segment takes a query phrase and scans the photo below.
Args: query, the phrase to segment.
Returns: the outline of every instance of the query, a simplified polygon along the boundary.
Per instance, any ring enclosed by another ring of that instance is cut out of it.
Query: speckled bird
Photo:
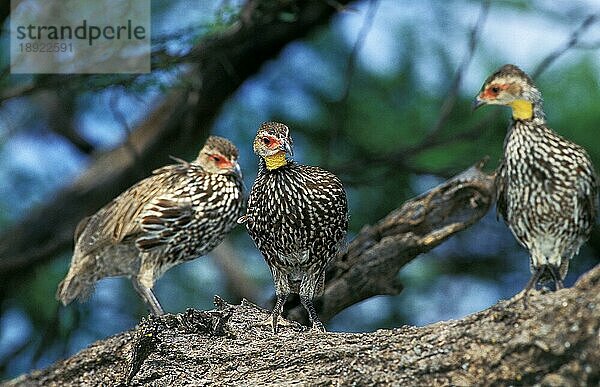
[[[323,290],[325,269],[344,244],[348,224],[347,201],[342,183],[335,175],[318,167],[299,164],[292,160],[292,141],[288,127],[281,123],[267,122],[260,125],[253,144],[254,151],[259,157],[259,171],[249,197],[247,213],[239,222],[245,223],[249,233],[269,266],[275,283],[276,299],[270,321],[274,334],[278,329],[278,320],[289,293],[299,293],[301,302],[307,311],[313,328],[321,331],[325,330],[313,306],[313,298]]]
[[[165,313],[152,291],[155,281],[172,266],[194,259],[209,252],[221,242],[229,231],[236,225],[236,221],[243,211],[243,186],[238,161],[238,150],[229,140],[220,137],[210,136],[195,161],[191,162],[175,159],[179,163],[165,166],[154,171],[153,175],[135,184],[93,215],[82,220],[75,231],[75,249],[68,274],[58,287],[57,299],[66,305],[76,298],[85,299],[91,292],[95,283],[101,278],[115,276],[130,276],[135,289],[154,314],[159,315]]]
[[[519,242],[529,251],[532,276],[525,288],[525,294],[540,282],[554,280],[556,290],[562,288],[570,260],[589,237],[597,216],[598,206],[598,181],[590,158],[583,148],[560,136],[547,126],[541,94],[528,75],[516,66],[508,64],[499,69],[486,80],[474,102],[474,108],[484,105],[504,105],[512,108],[512,118],[504,144],[503,158],[497,170],[496,185],[498,210]]]

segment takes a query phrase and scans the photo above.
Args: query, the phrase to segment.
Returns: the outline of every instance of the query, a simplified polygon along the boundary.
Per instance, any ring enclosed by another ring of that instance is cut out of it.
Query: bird
[[[324,332],[325,328],[314,309],[313,298],[323,291],[325,271],[327,266],[344,246],[348,225],[348,207],[346,193],[340,179],[332,173],[318,167],[299,164],[293,160],[293,143],[288,126],[277,122],[264,122],[258,129],[253,144],[254,153],[259,157],[259,168],[249,196],[246,214],[238,220],[245,224],[249,234],[262,254],[271,272],[275,284],[276,301],[269,320],[274,335],[278,333],[278,320],[289,293],[299,294],[301,303],[307,312],[313,329]]]
[[[68,273],[57,289],[56,297],[65,306],[78,297],[82,302],[89,297],[97,281],[105,277],[120,276],[130,277],[134,288],[153,314],[162,315],[164,310],[152,291],[155,281],[170,268],[180,263],[191,260],[208,253],[222,241],[227,233],[237,225],[236,221],[243,212],[244,204],[243,182],[238,161],[238,148],[227,139],[210,135],[195,160],[191,162],[173,158],[178,163],[167,165],[155,170],[152,175],[136,183],[94,214],[81,220],[75,231],[75,248]]]
[[[512,116],[503,147],[503,155],[496,172],[496,188],[497,210],[509,227],[517,241],[529,251],[531,276],[523,291],[524,296],[539,284],[553,281],[555,290],[563,289],[570,260],[587,240],[596,221],[598,210],[598,178],[591,160],[585,149],[561,136],[547,126],[541,93],[529,76],[517,66],[507,63],[487,78],[473,103],[474,109],[484,105],[503,105],[512,108]]]

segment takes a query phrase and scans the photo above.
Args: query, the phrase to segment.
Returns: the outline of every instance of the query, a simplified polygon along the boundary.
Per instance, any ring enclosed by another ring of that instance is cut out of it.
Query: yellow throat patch
[[[287,164],[286,157],[286,155],[284,151],[280,151],[273,155],[265,157],[264,159],[268,170],[273,170],[283,166]]]
[[[527,119],[531,119],[533,115],[533,106],[531,102],[524,100],[515,100],[508,105],[512,108],[512,115],[514,119],[518,119],[522,120]]]

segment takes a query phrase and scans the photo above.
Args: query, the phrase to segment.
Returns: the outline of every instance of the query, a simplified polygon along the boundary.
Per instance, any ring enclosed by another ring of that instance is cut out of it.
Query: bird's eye
[[[210,156],[213,161],[218,162],[222,161],[222,158],[218,155],[213,154],[213,155]]]
[[[265,145],[270,145],[271,143],[271,139],[267,137],[263,137],[262,140]]]
[[[498,86],[492,86],[491,89],[491,91],[495,94],[499,93],[500,89]]]

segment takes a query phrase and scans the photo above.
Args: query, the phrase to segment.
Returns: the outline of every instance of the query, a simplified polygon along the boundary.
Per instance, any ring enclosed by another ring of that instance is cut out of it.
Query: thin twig
[[[532,78],[534,79],[538,77],[556,60],[570,49],[577,46],[582,35],[586,31],[595,23],[598,22],[599,14],[592,14],[587,16],[578,28],[572,32],[568,41],[561,47],[552,52],[542,60],[532,73]]]
[[[344,75],[344,86],[340,98],[335,104],[337,107],[337,113],[334,118],[334,122],[332,126],[329,130],[329,146],[330,154],[335,154],[335,149],[338,136],[347,119],[348,100],[353,77],[355,73],[358,56],[372,27],[376,12],[379,4],[379,0],[370,0],[368,8],[360,30],[359,31],[356,40],[348,57],[346,69]]]
[[[131,140],[132,130],[124,115],[118,106],[118,96],[115,90],[111,95],[109,101],[109,108],[111,111],[115,120],[124,130],[126,134],[124,144],[125,147],[131,155],[133,159],[133,167],[138,175],[141,176],[143,175],[140,165],[141,161],[139,152],[136,149]]]
[[[488,0],[483,3],[477,20],[475,24],[471,29],[469,35],[470,37],[467,51],[456,72],[446,97],[443,102],[438,118],[436,122],[422,141],[415,145],[384,156],[378,156],[374,155],[366,160],[362,159],[339,167],[336,170],[341,172],[356,169],[359,163],[361,165],[366,162],[372,165],[391,162],[395,164],[406,165],[405,159],[431,147],[442,143],[445,141],[454,141],[450,139],[443,140],[440,136],[456,104],[461,84],[468,67],[472,60],[478,42],[478,38],[486,19],[490,5],[490,1]],[[480,126],[476,125],[473,129],[474,130]]]
[[[409,159],[433,147],[445,145],[456,142],[457,140],[471,138],[499,115],[498,111],[490,112],[481,120],[468,129],[450,138],[444,138],[440,135],[447,121],[458,98],[458,92],[463,75],[474,54],[479,32],[482,27],[489,8],[489,1],[486,1],[482,6],[478,20],[472,29],[470,35],[469,49],[454,78],[450,91],[443,104],[437,121],[423,141],[417,144],[386,155],[372,155],[335,168],[336,172],[341,173],[366,165],[374,166],[387,164],[404,167],[411,171]],[[553,51],[544,58],[532,73],[534,78],[539,77],[553,62],[572,48],[583,48],[580,40],[584,32],[600,19],[599,14],[593,14],[586,17],[578,28],[572,32],[567,43]]]
[[[344,78],[345,78],[344,87],[340,100],[340,103],[346,103],[348,98],[353,77],[354,77],[358,56],[372,27],[376,12],[379,4],[379,0],[370,0],[368,9],[364,20],[360,30],[359,31],[355,42],[348,58],[347,65]]]
[[[474,55],[478,42],[478,38],[488,15],[491,1],[487,0],[482,4],[477,21],[471,29],[469,33],[469,42],[467,51],[456,72],[446,97],[442,104],[441,110],[437,120],[433,127],[425,138],[421,143],[420,148],[425,147],[431,142],[436,140],[443,130],[457,101],[461,83]]]

